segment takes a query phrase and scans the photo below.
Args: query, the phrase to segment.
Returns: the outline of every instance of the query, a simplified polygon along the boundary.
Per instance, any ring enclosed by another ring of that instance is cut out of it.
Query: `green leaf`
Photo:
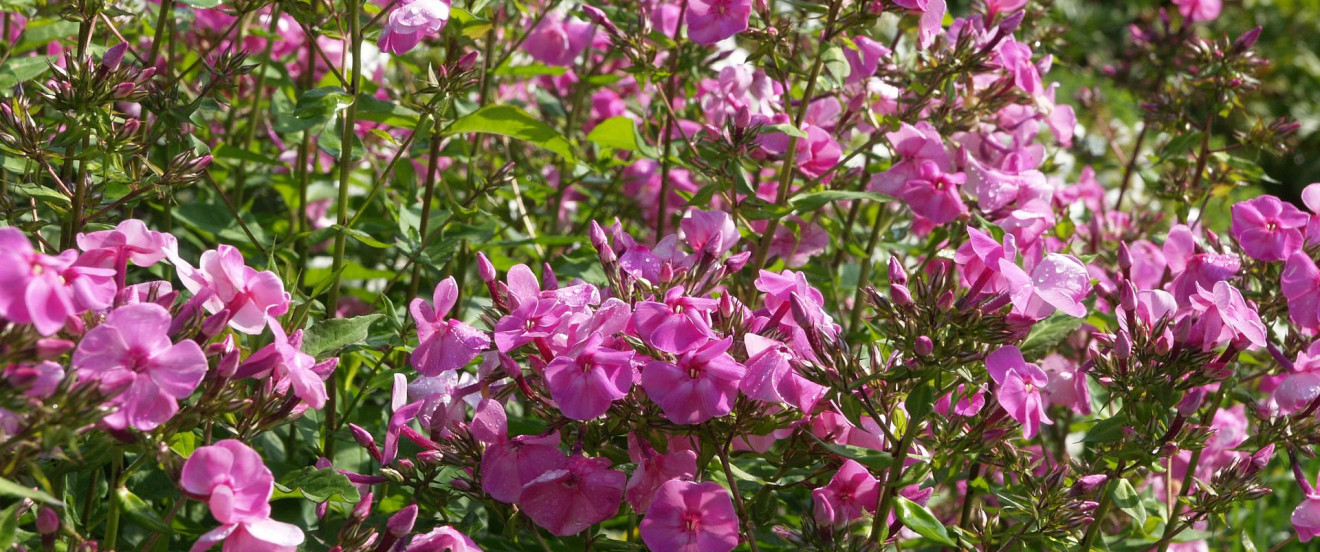
[[[1086,437],[1083,440],[1084,443],[1104,443],[1116,441],[1122,436],[1122,430],[1125,424],[1125,417],[1116,413],[1115,415],[1095,423],[1087,433]]]
[[[15,545],[18,523],[18,508],[23,504],[20,502],[16,502],[0,512],[0,550],[10,550]]]
[[[1117,507],[1124,512],[1131,516],[1136,523],[1136,526],[1144,531],[1144,526],[1147,518],[1147,514],[1141,500],[1140,496],[1130,482],[1125,478],[1119,480],[1113,488],[1112,495],[1112,499]]]
[[[648,157],[655,157],[656,153],[654,149],[643,141],[639,136],[634,121],[624,116],[616,116],[605,120],[598,124],[587,136],[587,140],[605,147],[630,151],[639,152]]]
[[[119,502],[122,510],[127,516],[139,524],[156,532],[168,534],[173,534],[173,529],[159,518],[152,507],[145,501],[124,487],[119,487],[116,491],[116,498]]]
[[[945,527],[931,511],[925,507],[901,496],[895,496],[895,513],[899,520],[908,528],[925,538],[939,544],[956,547],[957,543],[950,538]]]
[[[810,212],[819,209],[825,205],[835,201],[848,200],[869,200],[879,202],[891,201],[891,197],[875,192],[870,192],[839,190],[825,190],[821,191],[800,194],[790,199],[789,203],[800,213]]]
[[[812,436],[814,440],[833,453],[855,461],[871,470],[878,472],[885,470],[892,466],[894,459],[890,453],[849,445],[838,445],[825,442]]]
[[[394,127],[409,129],[414,129],[420,120],[421,115],[416,111],[393,102],[382,100],[366,94],[358,94],[358,119],[375,122]]]
[[[357,488],[344,476],[331,468],[318,469],[310,466],[297,471],[286,474],[274,483],[275,491],[271,499],[280,499],[300,496],[317,503],[333,500],[341,502],[356,503],[360,498]]]
[[[54,506],[63,506],[63,503],[50,495],[42,491],[25,487],[4,478],[0,478],[0,496],[11,496],[23,498],[29,498],[39,502]]]
[[[517,107],[504,105],[492,105],[480,109],[455,121],[444,132],[445,136],[468,133],[481,133],[502,135],[528,142],[557,154],[571,163],[577,162],[565,137],[553,128]]]
[[[936,391],[932,383],[925,383],[914,388],[908,395],[904,403],[906,409],[913,420],[922,420],[930,413],[933,407],[935,400],[934,396]]]
[[[302,351],[317,358],[322,359],[348,346],[365,342],[368,336],[369,326],[377,320],[383,318],[380,313],[350,318],[335,318],[321,321],[306,330],[302,347]]]
[[[796,137],[800,139],[807,139],[808,135],[803,131],[794,125],[786,123],[777,123],[779,124],[764,125],[760,127],[760,134],[778,133],[782,133],[792,137]]]
[[[1044,353],[1074,332],[1084,323],[1084,319],[1075,317],[1062,313],[1056,313],[1035,325],[1021,347],[1022,354],[1029,359]]]
[[[843,50],[839,45],[831,45],[822,53],[822,59],[827,75],[833,78],[836,84],[842,84],[850,74],[851,66],[848,62]]]
[[[48,56],[36,56],[32,57],[13,57],[0,66],[0,89],[8,89],[19,83],[34,79],[49,70]]]

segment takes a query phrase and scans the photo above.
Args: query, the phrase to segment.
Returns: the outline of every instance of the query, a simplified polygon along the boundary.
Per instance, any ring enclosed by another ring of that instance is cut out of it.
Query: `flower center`
[[[700,513],[688,511],[684,513],[682,517],[685,532],[694,533],[699,529],[701,517]]]

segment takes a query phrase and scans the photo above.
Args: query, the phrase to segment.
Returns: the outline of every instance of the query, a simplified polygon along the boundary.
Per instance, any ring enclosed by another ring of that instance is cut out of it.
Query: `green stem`
[[[107,526],[103,544],[107,546],[107,550],[112,552],[116,549],[118,536],[120,514],[119,501],[116,495],[118,490],[122,485],[123,450],[119,449],[112,463],[112,475],[111,484],[108,488],[109,495],[108,500]]]
[[[1112,504],[1112,497],[1113,489],[1121,477],[1127,465],[1121,461],[1116,467],[1114,474],[1108,480],[1104,488],[1100,503],[1094,512],[1093,519],[1086,532],[1078,550],[1084,552],[1089,551],[1093,542],[1099,534],[1099,529]]]
[[[896,483],[901,477],[907,454],[923,420],[917,419],[911,419],[893,454],[894,461],[886,475],[885,482],[874,516],[870,539],[878,546],[888,538],[888,520],[894,497],[899,492]]]
[[[425,241],[428,235],[431,206],[433,201],[435,182],[437,178],[441,139],[438,123],[432,129],[428,164],[422,200],[422,210],[419,231],[419,239]],[[416,297],[420,281],[421,271],[421,263],[413,265],[412,277],[410,282],[409,297]]]

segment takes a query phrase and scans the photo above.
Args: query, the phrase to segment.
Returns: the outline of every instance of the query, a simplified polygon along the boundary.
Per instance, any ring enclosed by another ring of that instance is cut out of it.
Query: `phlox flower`
[[[88,253],[102,251],[115,269],[118,282],[122,288],[127,261],[131,261],[136,265],[142,267],[151,266],[164,259],[178,259],[177,240],[173,235],[149,230],[143,221],[136,219],[128,219],[119,223],[115,229],[88,233],[81,233],[76,236],[76,241],[80,249]]]
[[[682,552],[728,552],[734,549],[739,541],[738,518],[728,492],[716,482],[695,482],[673,479],[660,486],[639,528],[643,542],[651,551]]]
[[[474,541],[451,526],[445,526],[436,528],[425,534],[415,536],[403,550],[405,552],[483,552]]]
[[[458,298],[458,290],[455,280],[452,276],[437,284],[433,296],[434,303],[428,304],[423,298],[414,298],[410,305],[410,311],[416,324],[419,343],[410,358],[411,365],[423,376],[436,376],[443,372],[462,368],[490,345],[490,338],[484,333],[457,320],[444,318],[451,310]]]
[[[1171,228],[1163,245],[1163,252],[1170,273],[1175,275],[1174,280],[1167,289],[1174,295],[1180,306],[1188,307],[1190,297],[1198,292],[1198,288],[1212,289],[1216,282],[1233,278],[1240,268],[1240,260],[1235,256],[1200,251],[1191,230],[1185,225],[1179,224]]]
[[[241,253],[234,246],[220,245],[215,249],[204,252],[199,259],[199,267],[195,268],[180,261],[178,273],[186,288],[201,300],[207,311],[213,314],[225,309],[229,311],[229,325],[236,331],[254,335],[259,334],[266,324],[266,319],[287,313],[291,300],[290,294],[286,292],[278,275],[269,271],[258,271],[246,265]]]
[[[561,14],[553,12],[543,18],[539,24],[528,33],[521,47],[534,59],[546,65],[568,67],[572,66],[577,57],[590,45],[594,32],[594,25],[572,18],[564,18]]]
[[[613,402],[626,396],[635,381],[635,372],[631,363],[634,354],[632,350],[619,350],[603,346],[604,338],[600,333],[592,333],[588,338],[554,359],[543,369],[545,383],[556,403],[566,417],[578,420],[589,420],[604,414]]]
[[[694,450],[672,450],[664,455],[655,451],[645,439],[632,432],[628,436],[630,458],[637,466],[626,483],[624,496],[636,512],[645,512],[652,502],[656,491],[661,485],[672,479],[694,478],[697,470],[696,466],[697,454]]]
[[[89,265],[72,249],[56,255],[48,255],[36,252],[24,234],[15,227],[0,228],[0,283],[0,316],[17,324],[32,324],[41,335],[48,336],[60,332],[68,318],[86,311],[103,309],[110,306],[115,291],[114,270],[94,264]]]
[[[332,359],[318,364],[314,357],[301,351],[303,331],[298,329],[290,337],[278,322],[272,319],[270,325],[274,338],[272,343],[252,354],[235,373],[235,377],[249,377],[262,378],[269,374],[274,374],[276,391],[285,391],[291,387],[295,396],[303,400],[313,409],[322,409],[328,398],[324,383],[325,378],[337,367],[338,359]]]
[[[1209,21],[1216,19],[1219,15],[1222,9],[1222,0],[1173,0],[1182,16],[1192,22]]]
[[[101,324],[88,331],[74,352],[72,364],[80,380],[97,382],[102,392],[116,395],[108,401],[119,408],[104,419],[105,423],[116,430],[131,427],[145,431],[153,429],[172,417],[178,410],[177,400],[189,396],[205,376],[208,366],[205,355],[197,343],[190,340],[172,343],[167,333],[171,322],[170,313],[155,303],[140,303],[123,306],[111,312]]]
[[[1239,291],[1226,281],[1215,282],[1213,290],[1198,288],[1198,294],[1191,297],[1192,309],[1199,314],[1193,327],[1194,341],[1199,337],[1204,352],[1230,343],[1240,348],[1253,349],[1266,345],[1267,334],[1266,329],[1254,308],[1248,305]]]
[[[1251,258],[1268,262],[1285,260],[1303,246],[1304,232],[1311,218],[1290,203],[1283,202],[1274,196],[1266,195],[1232,205],[1232,232],[1246,254]]]
[[[654,301],[642,301],[637,303],[631,320],[640,337],[649,345],[663,351],[678,354],[686,353],[704,345],[714,336],[709,313],[717,308],[718,303],[715,299],[686,296],[683,287],[673,287],[665,294],[663,303]]]
[[[495,499],[507,503],[518,503],[525,485],[549,471],[563,469],[568,463],[568,459],[557,447],[560,440],[557,432],[544,436],[523,435],[511,439],[507,439],[507,418],[501,404],[494,400],[484,399],[478,406],[471,425],[473,436],[488,445],[481,459],[481,489]]]
[[[971,294],[1009,292],[1009,283],[1000,270],[1000,261],[1005,260],[1015,264],[1017,255],[1016,239],[1010,234],[1005,234],[1002,243],[995,241],[990,234],[968,226],[969,240],[961,245],[954,254],[954,261],[961,269],[964,283],[972,288]]]
[[[711,45],[747,30],[752,8],[752,0],[688,0],[686,18],[688,26],[688,36],[694,43],[702,45]]]
[[[804,412],[810,412],[827,391],[824,387],[809,380],[799,374],[793,369],[791,362],[795,357],[790,347],[783,343],[748,332],[743,338],[748,357],[745,376],[740,384],[741,391],[751,398],[772,403],[788,403]]]
[[[1091,291],[1090,277],[1084,264],[1074,256],[1049,253],[1033,267],[1030,276],[1010,259],[999,259],[1000,269],[1006,280],[1015,312],[1038,320],[1047,317],[1057,309],[1071,316],[1080,318],[1085,316],[1086,308],[1081,302]]]
[[[614,516],[621,504],[627,475],[609,468],[612,462],[602,457],[591,458],[576,456],[569,459],[566,465],[556,469],[548,470],[525,485],[520,493],[519,506],[533,522],[557,536],[564,536],[576,534],[595,524]]]
[[[649,397],[659,406],[670,421],[680,424],[697,424],[729,413],[738,394],[738,386],[745,373],[745,368],[736,362],[727,352],[732,343],[732,337],[721,340],[711,340],[698,349],[680,355],[676,364],[665,361],[656,361],[647,365],[642,371],[642,384]]]
[[[735,246],[740,237],[739,233],[729,213],[722,211],[705,211],[694,209],[689,211],[688,216],[680,221],[680,226],[684,233],[684,239],[688,246],[694,253],[709,252],[716,260]]]
[[[409,0],[398,5],[389,15],[378,41],[378,47],[383,51],[399,54],[405,53],[417,45],[423,37],[437,35],[445,26],[450,16],[451,4],[450,0]]]
[[[217,442],[213,445],[200,447],[185,461],[180,477],[180,484],[186,494],[192,498],[206,502],[216,520],[226,525],[246,521],[259,520],[269,517],[270,511],[268,500],[272,493],[274,478],[258,453],[247,445],[238,440],[226,439]]]
[[[1281,277],[1281,290],[1286,298],[1290,319],[1301,328],[1313,331],[1320,329],[1320,269],[1305,251],[1297,251],[1287,258]]]
[[[190,549],[190,552],[202,552],[213,547],[218,543],[223,543],[222,552],[247,552],[251,551],[274,552],[296,552],[299,545],[303,543],[305,537],[301,529],[294,525],[267,518],[253,520],[223,525],[202,535]]]
[[[1021,424],[1024,437],[1030,439],[1037,434],[1042,423],[1049,425],[1054,423],[1046,416],[1044,390],[1049,384],[1048,376],[1039,366],[1026,362],[1018,348],[1013,346],[1005,346],[987,355],[985,361],[987,371],[997,385],[996,396],[999,403],[1010,416]]]
[[[840,468],[826,486],[815,489],[812,493],[815,519],[821,526],[841,525],[861,517],[864,511],[874,511],[877,503],[879,489],[877,479],[872,476],[866,468],[854,460],[848,459]]]

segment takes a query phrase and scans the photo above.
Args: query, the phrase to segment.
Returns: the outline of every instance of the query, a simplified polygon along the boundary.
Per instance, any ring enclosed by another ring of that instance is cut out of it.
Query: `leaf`
[[[639,152],[648,157],[656,157],[656,152],[639,137],[634,121],[624,116],[616,116],[605,120],[598,124],[587,136],[587,140],[605,147],[630,151]]]
[[[838,445],[824,442],[813,435],[813,439],[833,453],[845,458],[853,460],[872,470],[879,472],[892,466],[894,459],[890,453],[849,445]]]
[[[1035,357],[1051,348],[1079,328],[1084,323],[1084,319],[1061,313],[1056,313],[1043,321],[1036,324],[1021,347],[1022,354],[1028,358]]]
[[[49,70],[49,56],[35,56],[33,57],[13,57],[0,66],[0,89],[6,89],[35,78]]]
[[[929,509],[901,496],[895,496],[895,513],[899,520],[908,528],[925,538],[939,544],[956,547],[957,543],[949,537],[947,530]]]
[[[1116,413],[1115,415],[1095,423],[1087,433],[1086,437],[1083,440],[1084,443],[1103,443],[1112,442],[1121,438],[1125,420],[1124,417]]]
[[[393,102],[382,100],[367,94],[359,94],[357,99],[358,105],[357,115],[360,120],[370,121],[389,126],[408,129],[414,129],[420,120],[421,115],[416,111]]]
[[[445,136],[468,133],[481,133],[502,135],[528,142],[557,154],[571,163],[577,162],[565,137],[547,124],[533,117],[517,107],[504,105],[492,105],[480,109],[455,121],[444,132]]]
[[[933,407],[935,400],[934,396],[936,391],[932,383],[925,383],[914,388],[908,395],[904,403],[906,409],[913,420],[922,420],[930,413]]]
[[[145,501],[124,487],[118,487],[116,491],[116,498],[125,514],[139,524],[147,528],[160,533],[173,534],[173,529],[159,518],[152,507]]]
[[[64,504],[50,495],[42,491],[25,487],[4,478],[0,478],[0,496],[13,496],[23,498],[28,498],[53,506],[63,506]]]
[[[790,199],[789,203],[800,213],[810,212],[818,209],[831,202],[845,200],[869,200],[879,202],[891,201],[891,197],[879,193],[843,190],[825,190],[821,191],[800,194]]]
[[[764,125],[760,127],[760,134],[778,133],[782,133],[792,137],[796,137],[800,139],[807,139],[808,135],[803,131],[794,125],[786,123],[777,123],[779,124]]]
[[[319,469],[309,466],[297,471],[286,474],[273,484],[276,490],[271,499],[279,499],[300,496],[317,503],[333,500],[352,503],[357,502],[360,498],[357,488],[343,475],[331,468]]]
[[[335,318],[321,321],[306,330],[302,347],[302,351],[319,359],[325,358],[347,346],[365,342],[368,336],[369,326],[384,315],[379,314],[371,314],[352,318]]]
[[[842,84],[850,74],[851,68],[842,48],[837,45],[831,45],[822,53],[822,60],[828,75],[832,77],[837,84]]]
[[[291,115],[277,116],[274,125],[275,129],[279,132],[296,132],[310,129],[329,122],[340,111],[353,103],[353,97],[346,93],[343,88],[336,86],[330,86],[308,90],[298,97],[297,104]]]
[[[18,509],[22,504],[22,502],[16,502],[0,512],[0,550],[10,550],[14,545],[16,538],[19,514]]]
[[[1147,514],[1141,500],[1140,496],[1130,482],[1125,478],[1119,480],[1113,488],[1112,495],[1112,499],[1117,507],[1132,517],[1136,524],[1136,526],[1144,531],[1144,526],[1147,518]]]

